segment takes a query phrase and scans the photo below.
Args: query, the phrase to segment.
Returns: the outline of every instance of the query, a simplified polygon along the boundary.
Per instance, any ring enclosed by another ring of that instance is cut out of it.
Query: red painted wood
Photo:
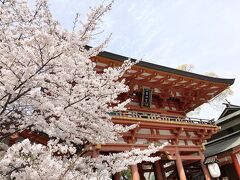
[[[235,169],[238,175],[239,178],[240,176],[240,165],[237,159],[236,154],[232,154],[231,156],[233,163]]]

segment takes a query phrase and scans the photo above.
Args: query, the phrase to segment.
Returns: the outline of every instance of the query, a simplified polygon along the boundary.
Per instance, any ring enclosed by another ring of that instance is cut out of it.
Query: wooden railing
[[[159,120],[179,122],[184,122],[196,124],[203,124],[214,125],[215,123],[214,119],[210,120],[206,119],[195,118],[175,116],[161,114],[155,113],[144,112],[132,111],[125,111],[121,112],[115,112],[111,113],[112,116],[125,117],[136,118],[140,118],[145,119],[154,120],[158,121]]]

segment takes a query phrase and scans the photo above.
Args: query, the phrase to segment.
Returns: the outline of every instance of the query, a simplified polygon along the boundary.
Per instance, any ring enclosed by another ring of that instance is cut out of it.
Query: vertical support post
[[[137,165],[131,165],[132,179],[133,180],[140,180],[140,178]]]
[[[231,158],[232,158],[233,165],[237,173],[238,177],[240,177],[240,165],[236,156],[236,154],[231,154]]]
[[[115,173],[113,176],[113,180],[120,180],[120,173],[118,172],[119,173]]]
[[[140,163],[136,166],[138,166],[138,170],[140,178],[140,180],[145,180],[144,173],[142,166],[142,163]]]
[[[199,154],[201,158],[201,160],[200,161],[203,172],[206,180],[211,180],[211,177],[207,168],[204,164],[204,158],[205,160],[204,154],[200,151],[199,150]]]
[[[163,177],[163,180],[167,180],[164,167],[163,162],[159,161],[160,163],[162,173]]]
[[[177,151],[176,154],[176,164],[180,180],[187,180],[184,170],[184,169],[180,155],[179,151]]]
[[[160,161],[156,161],[154,164],[155,168],[156,179],[159,180],[164,180],[163,177],[162,167],[161,166]]]

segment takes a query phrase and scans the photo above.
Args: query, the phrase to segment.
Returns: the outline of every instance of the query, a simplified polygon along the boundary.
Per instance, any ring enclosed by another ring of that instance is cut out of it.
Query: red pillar
[[[140,180],[140,178],[137,165],[131,165],[132,179],[133,180]]]
[[[119,173],[115,173],[113,176],[113,180],[120,180],[120,173],[118,172]]]
[[[206,180],[211,180],[211,177],[207,168],[205,164],[204,163],[204,158],[205,160],[204,154],[200,151],[199,150],[199,154],[201,158],[201,160],[200,161],[203,172]]]
[[[155,168],[156,178],[158,180],[164,180],[163,175],[162,168],[160,162],[161,161],[156,161],[154,164]]]
[[[181,158],[179,152],[176,152],[176,164],[180,180],[187,180],[184,170],[184,169]]]
[[[238,175],[239,178],[240,176],[240,165],[236,156],[236,154],[231,154],[232,161],[235,169]]]
[[[164,167],[163,162],[160,161],[161,170],[163,175],[163,180],[167,180]]]
[[[139,164],[138,165],[138,170],[140,178],[140,180],[145,180],[143,168],[142,170],[142,163],[141,163]]]

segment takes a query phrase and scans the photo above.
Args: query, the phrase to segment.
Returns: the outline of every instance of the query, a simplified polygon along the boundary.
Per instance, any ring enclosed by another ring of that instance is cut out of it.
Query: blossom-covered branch
[[[108,38],[98,46],[93,48],[86,48],[98,29],[103,15],[111,9],[112,3],[92,8],[85,22],[80,22],[77,16],[75,20],[73,31],[68,31],[61,27],[59,23],[53,19],[46,0],[37,0],[34,8],[29,8],[27,2],[22,0],[5,0],[0,2],[0,99],[0,140],[6,139],[14,133],[26,130],[46,135],[49,139],[48,146],[31,143],[27,140],[18,143],[9,148],[0,163],[1,178],[32,179],[81,179],[87,179],[100,176],[104,168],[108,175],[122,170],[126,165],[137,163],[148,158],[151,153],[158,151],[158,147],[141,152],[136,150],[129,152],[94,158],[90,156],[83,157],[82,153],[85,146],[91,144],[102,144],[114,142],[118,139],[120,133],[125,132],[136,127],[138,125],[126,126],[112,124],[110,113],[114,111],[124,111],[129,100],[120,103],[117,99],[120,94],[129,90],[121,76],[136,63],[127,60],[119,67],[108,67],[101,74],[95,71],[96,64],[90,59],[104,49],[109,39]],[[118,161],[124,161],[120,167]],[[155,160],[151,158],[147,160]]]

